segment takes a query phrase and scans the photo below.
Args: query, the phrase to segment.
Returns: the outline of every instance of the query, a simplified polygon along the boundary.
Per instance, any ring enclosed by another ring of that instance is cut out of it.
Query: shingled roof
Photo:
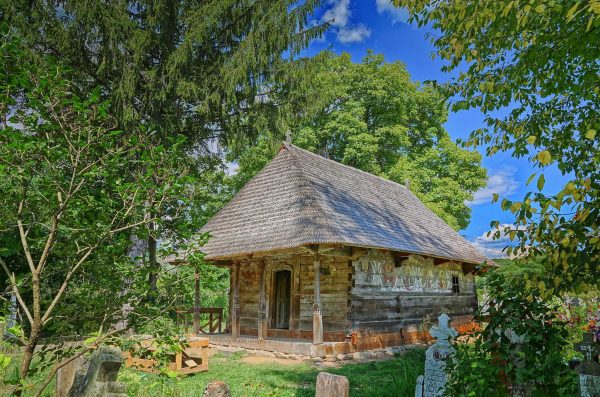
[[[244,254],[260,253],[314,244],[344,244],[354,246],[387,249],[479,264],[485,259],[462,237],[429,209],[405,186],[336,162],[289,144],[284,144],[276,157],[242,188],[235,197],[214,216],[200,231],[209,233],[213,236],[202,249],[208,259],[223,259]]]

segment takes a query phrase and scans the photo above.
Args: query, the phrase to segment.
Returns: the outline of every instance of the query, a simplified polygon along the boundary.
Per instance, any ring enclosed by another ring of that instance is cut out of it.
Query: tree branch
[[[33,318],[30,312],[20,294],[18,290],[14,273],[10,272],[4,260],[0,256],[0,264],[4,270],[8,277],[12,287],[14,293],[19,303],[26,315],[30,323],[33,324]]]

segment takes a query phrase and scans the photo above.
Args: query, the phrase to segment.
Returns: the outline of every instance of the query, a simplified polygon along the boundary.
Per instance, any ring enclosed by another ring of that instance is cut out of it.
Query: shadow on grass
[[[321,369],[305,364],[290,365],[273,363],[249,364],[242,361],[236,356],[227,358],[215,356],[210,363],[210,371],[175,380],[167,380],[151,375],[131,370],[122,371],[120,378],[127,383],[129,396],[147,397],[152,396],[177,397],[190,397],[200,395],[207,383],[213,380],[223,380],[229,385],[233,396],[261,397],[265,396],[280,397],[314,397],[316,377],[320,371],[346,376],[350,382],[350,397],[402,397],[413,395],[417,376],[423,372],[424,358],[424,349],[413,349],[399,357],[388,360],[344,365],[338,368],[329,368]]]

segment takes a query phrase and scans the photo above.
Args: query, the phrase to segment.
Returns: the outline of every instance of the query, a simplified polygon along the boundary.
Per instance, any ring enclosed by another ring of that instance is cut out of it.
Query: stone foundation
[[[355,353],[367,353],[361,356],[368,358],[370,352],[384,352],[420,344],[422,345],[432,341],[431,336],[424,328],[424,324],[407,326],[399,332],[384,332],[372,330],[357,330],[352,337],[347,339],[339,334],[324,334],[324,342],[320,344],[312,344],[312,333],[300,334],[294,333],[295,338],[290,338],[284,329],[277,332],[267,331],[267,339],[260,342],[256,336],[256,329],[244,329],[248,334],[235,338],[228,334],[217,334],[209,336],[211,347],[216,350],[233,351],[245,351],[252,354],[260,354],[266,352],[285,359],[286,355],[294,358],[319,358],[337,357],[341,360],[348,359],[356,359]],[[476,325],[470,316],[455,319],[451,324],[461,334],[469,334],[475,329]]]

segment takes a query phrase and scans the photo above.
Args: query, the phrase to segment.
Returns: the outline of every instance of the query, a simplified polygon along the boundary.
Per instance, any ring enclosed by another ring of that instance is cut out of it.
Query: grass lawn
[[[308,364],[248,363],[243,360],[241,355],[224,356],[216,355],[210,360],[210,371],[174,380],[165,380],[154,375],[128,369],[121,371],[120,379],[128,384],[128,395],[144,397],[148,396],[185,397],[199,396],[207,383],[213,380],[222,380],[229,384],[233,397],[274,396],[280,397],[297,396],[313,397],[315,393],[315,383],[318,372],[322,371],[347,376],[350,382],[350,396],[355,397],[367,396],[372,397],[403,397],[413,395],[417,376],[424,371],[424,349],[413,349],[398,357],[383,361],[377,361],[358,364],[347,364],[337,368],[329,368],[321,369]]]
[[[240,354],[235,354],[228,356],[217,354],[211,357],[208,372],[200,373],[177,379],[171,379],[131,369],[121,368],[119,379],[127,384],[128,395],[132,397],[199,397],[207,383],[213,380],[222,380],[228,384],[234,397],[256,397],[260,396],[283,397],[314,397],[316,378],[320,371],[343,375],[350,379],[350,397],[402,397],[414,395],[416,379],[424,370],[424,349],[414,348],[397,357],[386,360],[361,363],[351,363],[335,367],[322,367],[294,361],[267,362],[255,363]],[[41,371],[29,379],[24,395],[29,397],[45,377],[46,371]],[[43,396],[48,397],[55,396],[55,386],[53,381],[46,389]],[[7,395],[14,387],[0,383],[0,395]],[[15,354],[11,367],[18,366],[19,357]]]

